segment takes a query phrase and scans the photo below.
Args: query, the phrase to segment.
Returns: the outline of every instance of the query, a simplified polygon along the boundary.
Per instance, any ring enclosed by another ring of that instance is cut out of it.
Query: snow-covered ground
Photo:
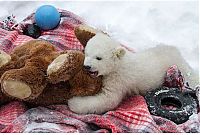
[[[49,2],[45,1],[40,2],[34,1],[22,1],[18,2],[8,1],[0,1],[0,20],[4,19],[8,15],[12,14],[16,15],[18,21],[20,21],[32,12],[36,10],[40,5],[46,4],[50,4],[55,6],[59,8],[65,9],[73,12],[85,19],[86,22],[93,26],[101,29],[106,31],[114,38],[126,45],[136,49],[138,51],[154,46],[158,43],[163,43],[176,46],[178,47],[185,58],[194,69],[197,70],[199,69],[199,48],[198,43],[199,37],[198,33],[199,27],[198,23],[199,18],[198,11],[198,1],[179,1],[175,2],[171,1],[149,1],[113,2],[114,1],[107,2],[103,1],[87,2],[78,1],[74,2],[66,1],[53,1]]]

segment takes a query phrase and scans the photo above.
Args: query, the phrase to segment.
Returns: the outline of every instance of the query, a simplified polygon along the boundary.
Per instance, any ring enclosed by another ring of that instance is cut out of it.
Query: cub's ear
[[[120,59],[121,58],[125,55],[126,51],[123,47],[117,47],[113,52],[113,57],[116,58]]]

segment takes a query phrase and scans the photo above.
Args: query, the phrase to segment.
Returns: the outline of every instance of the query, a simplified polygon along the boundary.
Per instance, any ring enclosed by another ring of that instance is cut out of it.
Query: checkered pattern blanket
[[[74,113],[70,111],[67,105],[53,105],[45,107],[39,107],[28,109],[22,102],[14,101],[6,105],[0,107],[0,132],[6,133],[41,132],[67,133],[72,132],[97,132],[101,133],[112,132],[153,132],[157,133],[168,132],[200,132],[200,113],[192,115],[188,121],[182,124],[178,125],[171,121],[161,117],[151,115],[148,110],[148,108],[144,97],[140,96],[133,96],[125,100],[115,109],[106,113],[101,115],[91,114],[85,115],[81,115]],[[74,26],[83,23],[80,18],[73,14],[67,11],[61,10],[60,11],[63,17],[62,18],[61,24],[57,29],[42,32],[42,36],[39,38],[52,42],[60,50],[71,49],[75,49],[82,50],[82,47],[75,37],[73,32]],[[28,23],[34,23],[33,16],[35,14],[30,14],[23,22],[19,24],[15,31],[7,31],[0,28],[0,48],[7,52],[9,52],[15,47],[23,43],[32,39],[32,38],[20,34],[21,29]],[[174,81],[174,76],[177,86],[181,88],[182,80],[177,72],[176,67],[171,67],[169,71],[166,78],[165,77],[166,82],[164,85],[174,86],[174,83],[172,85],[172,79]],[[171,75],[173,78],[169,79]]]
[[[61,18],[60,25],[56,28],[52,30],[44,31],[41,32],[41,36],[38,39],[46,40],[54,44],[58,51],[71,49],[76,50],[83,50],[83,46],[80,43],[75,36],[74,32],[74,28],[79,25],[84,23],[82,19],[76,15],[70,12],[63,10],[60,9],[59,11],[61,15]],[[3,22],[0,22],[0,49],[8,53],[12,51],[15,47],[21,45],[21,44],[31,40],[33,40],[33,38],[22,34],[23,29],[25,29],[28,24],[32,24],[35,23],[34,16],[35,13],[33,13],[30,15],[20,23],[13,27],[13,31],[8,31],[4,29],[2,29],[3,27]]]

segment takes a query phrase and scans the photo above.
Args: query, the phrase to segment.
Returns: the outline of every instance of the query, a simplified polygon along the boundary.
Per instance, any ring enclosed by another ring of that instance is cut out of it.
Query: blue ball
[[[59,24],[60,20],[60,14],[57,9],[53,6],[49,5],[44,5],[40,7],[36,10],[35,17],[35,21],[38,26],[42,29],[45,30],[49,30],[54,28]]]

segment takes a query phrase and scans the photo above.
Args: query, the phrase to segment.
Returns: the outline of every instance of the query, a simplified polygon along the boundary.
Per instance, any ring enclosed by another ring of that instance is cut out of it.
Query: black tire
[[[163,88],[159,88],[153,91],[149,91],[145,96],[145,97],[148,107],[149,110],[152,115],[160,116],[168,119],[176,123],[176,124],[180,124],[186,122],[192,114],[197,113],[197,103],[195,99],[188,93],[184,93],[182,92],[177,88],[173,88],[161,87]],[[161,106],[163,106],[164,105],[171,105],[176,107],[176,109],[167,109]]]

